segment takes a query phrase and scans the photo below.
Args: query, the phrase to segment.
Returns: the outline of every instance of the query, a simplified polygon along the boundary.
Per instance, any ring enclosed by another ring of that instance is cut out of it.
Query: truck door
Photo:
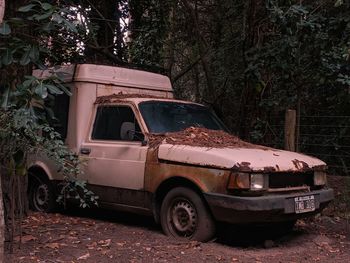
[[[142,145],[143,137],[137,118],[131,106],[127,105],[101,105],[97,107],[90,133],[81,145],[80,151],[80,155],[85,161],[85,166],[83,163],[84,176],[87,180],[89,186],[92,191],[99,196],[101,203],[112,204],[119,204],[136,207],[144,207],[144,176],[147,151],[147,146]]]

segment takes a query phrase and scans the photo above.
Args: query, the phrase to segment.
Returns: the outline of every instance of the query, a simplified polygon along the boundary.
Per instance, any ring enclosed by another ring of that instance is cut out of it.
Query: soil
[[[200,147],[211,148],[249,148],[270,149],[270,148],[263,146],[252,144],[244,141],[235,136],[221,130],[210,130],[205,128],[195,127],[190,127],[182,131],[176,132],[171,132],[163,134],[148,134],[149,139],[151,147],[156,147],[163,142],[170,144],[177,145],[187,145]]]
[[[329,178],[329,185],[335,189],[336,199],[323,213],[313,218],[298,221],[292,232],[283,233],[274,225],[269,228],[249,227],[219,226],[217,239],[207,243],[178,240],[165,236],[158,225],[150,218],[136,215],[91,209],[72,209],[60,214],[45,214],[32,212],[24,221],[22,227],[22,241],[20,245],[18,236],[13,247],[13,254],[6,253],[6,262],[83,262],[92,263],[99,262],[103,263],[110,262],[241,262],[255,263],[264,262],[349,262],[350,256],[350,233],[348,221],[349,216],[349,189],[345,178],[333,176]]]

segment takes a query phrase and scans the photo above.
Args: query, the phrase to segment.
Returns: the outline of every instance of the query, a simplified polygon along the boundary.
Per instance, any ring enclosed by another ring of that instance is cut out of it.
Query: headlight
[[[264,190],[268,188],[268,175],[266,174],[259,174],[239,173],[234,173],[232,174],[231,174],[227,188],[229,189],[233,189],[250,190],[255,191]]]
[[[315,171],[314,174],[314,185],[317,186],[321,186],[326,185],[327,181],[327,176],[326,172],[322,171]]]
[[[251,174],[250,179],[250,190],[256,191],[263,190],[268,188],[268,176],[263,174]]]

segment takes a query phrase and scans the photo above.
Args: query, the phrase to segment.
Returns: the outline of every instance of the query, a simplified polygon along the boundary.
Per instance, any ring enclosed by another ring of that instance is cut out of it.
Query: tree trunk
[[[0,262],[4,262],[4,231],[5,227],[4,222],[4,208],[3,204],[2,185],[2,180],[1,171],[0,174]],[[0,24],[2,23],[4,15],[5,9],[5,0],[0,0]]]
[[[5,0],[0,0],[0,24],[2,23],[4,15],[5,7]]]
[[[0,173],[0,262],[4,262],[4,242],[5,238],[4,235],[5,231],[4,214],[3,197],[2,190],[2,180],[1,171]]]
[[[4,262],[4,227],[5,229],[4,222],[4,210],[3,203],[2,186],[1,179],[2,181],[1,173],[0,171],[0,262]],[[5,9],[5,0],[0,0],[0,25],[3,21],[3,20]]]

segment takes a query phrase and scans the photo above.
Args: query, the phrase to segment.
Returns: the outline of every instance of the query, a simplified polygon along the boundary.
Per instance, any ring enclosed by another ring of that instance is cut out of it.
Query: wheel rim
[[[171,232],[177,236],[182,237],[191,237],[195,233],[198,221],[197,211],[191,202],[183,198],[179,198],[174,200],[169,210],[168,216],[170,223]]]
[[[36,209],[40,211],[44,210],[48,205],[49,201],[49,189],[47,185],[45,184],[39,184],[34,194],[33,198],[34,198],[33,202],[35,206]]]

